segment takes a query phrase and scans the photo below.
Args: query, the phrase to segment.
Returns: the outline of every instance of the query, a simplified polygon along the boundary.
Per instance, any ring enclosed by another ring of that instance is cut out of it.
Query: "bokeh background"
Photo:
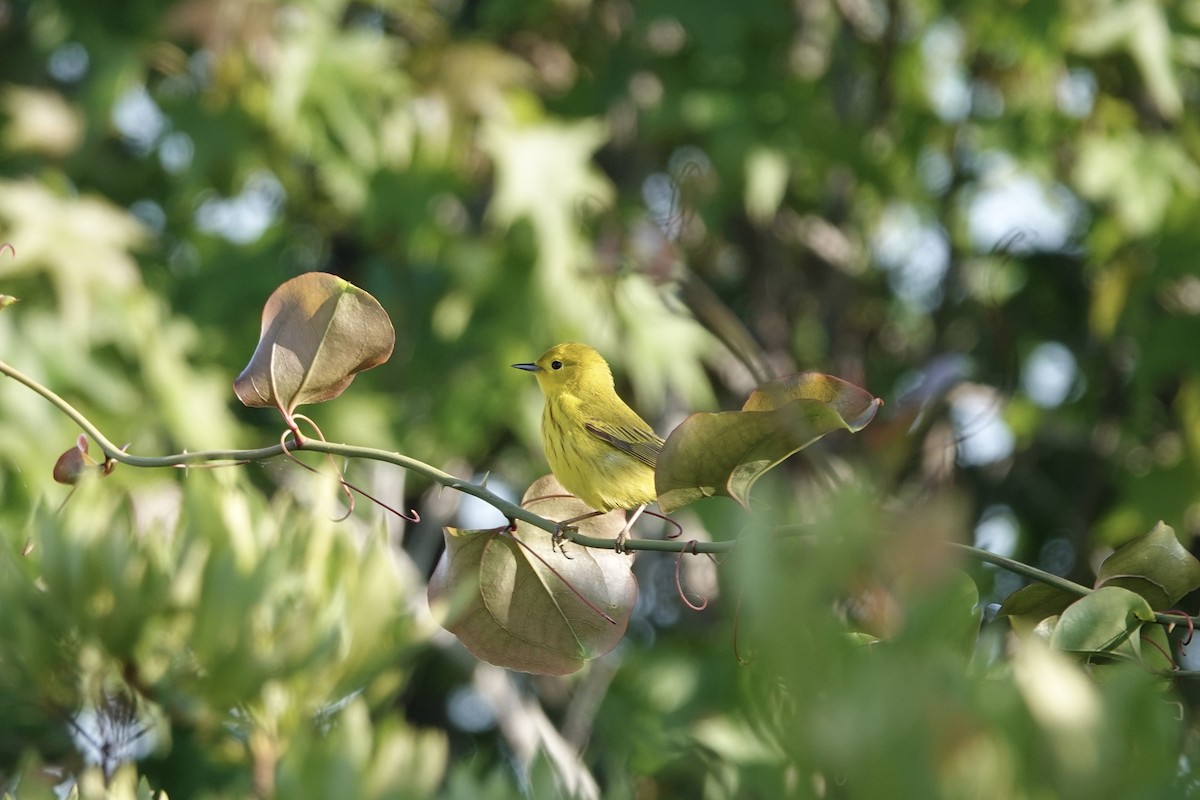
[[[764,482],[753,514],[716,499],[679,515],[687,537],[762,539],[783,527],[817,532],[821,544],[779,556],[765,540],[722,567],[688,557],[682,585],[713,602],[697,614],[677,595],[673,557],[640,556],[641,604],[623,646],[572,680],[545,681],[480,667],[429,620],[422,589],[441,547],[441,525],[498,525],[496,513],[391,468],[351,464],[350,478],[424,517],[407,526],[366,504],[339,528],[332,493],[279,463],[208,473],[119,469],[102,488],[65,499],[49,468],[80,431],[47,402],[9,379],[0,384],[0,520],[9,554],[0,677],[11,736],[0,731],[0,776],[48,785],[46,764],[97,781],[95,741],[108,697],[149,726],[143,761],[119,774],[175,796],[360,796],[739,796],[923,796],[1095,796],[1092,790],[1187,791],[1191,759],[1188,689],[1162,695],[1131,678],[1097,690],[1069,665],[1014,662],[991,623],[963,666],[975,599],[985,611],[1021,585],[1017,576],[967,563],[975,588],[945,578],[942,537],[974,544],[1087,584],[1105,553],[1165,519],[1189,545],[1200,528],[1200,2],[824,0],[463,0],[180,0],[0,0],[0,243],[0,291],[21,301],[0,313],[0,358],[46,383],[136,454],[270,444],[279,419],[238,405],[229,386],[254,349],[263,301],[277,284],[307,270],[333,271],[375,295],[397,328],[395,356],[313,414],[330,439],[397,450],[516,498],[542,471],[536,386],[509,367],[569,338],[593,343],[613,364],[621,391],[662,434],[692,411],[736,407],[764,377],[812,368],[851,380],[887,400],[881,416],[860,436],[835,435]],[[1042,682],[1083,692],[1088,718],[1041,716],[1033,688]],[[843,648],[846,629],[896,636],[897,648],[861,662]],[[333,616],[302,635],[296,596],[277,588],[300,572],[311,579],[294,591]],[[16,588],[60,569],[59,593]],[[1085,757],[1046,744],[1074,737],[1086,737]],[[759,657],[739,667],[738,639]]]

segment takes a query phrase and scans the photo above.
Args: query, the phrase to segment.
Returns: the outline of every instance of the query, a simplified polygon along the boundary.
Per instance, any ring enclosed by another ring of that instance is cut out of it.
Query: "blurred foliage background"
[[[15,795],[37,797],[76,777],[82,795],[201,797],[1179,797],[1197,794],[1191,692],[1133,670],[1099,684],[1059,655],[1012,645],[986,612],[1021,584],[1014,575],[950,559],[943,538],[976,544],[1087,584],[1107,551],[1165,519],[1189,546],[1200,531],[1200,115],[1200,1],[1076,0],[1061,3],[907,0],[441,0],[178,0],[0,0],[0,243],[0,291],[21,300],[0,314],[0,357],[53,388],[136,454],[269,444],[279,420],[237,406],[229,385],[254,350],[263,300],[278,283],[307,270],[333,271],[376,295],[396,323],[397,352],[335,402],[311,410],[331,439],[398,450],[515,496],[545,468],[536,436],[541,399],[531,381],[507,368],[569,338],[591,342],[613,363],[622,392],[664,434],[689,411],[736,407],[763,376],[813,368],[857,382],[888,401],[879,419],[859,437],[836,436],[760,485],[752,514],[716,499],[679,513],[687,536],[743,539],[729,563],[684,559],[683,587],[712,601],[696,614],[677,596],[672,556],[639,556],[640,606],[623,645],[567,680],[511,675],[476,663],[432,621],[423,594],[446,525],[497,525],[497,516],[387,468],[352,464],[354,481],[424,516],[407,528],[365,503],[340,524],[334,489],[283,463],[214,472],[122,469],[69,499],[49,471],[79,431],[47,402],[10,380],[0,385],[0,776]],[[847,631],[884,636],[886,644],[860,648]]]

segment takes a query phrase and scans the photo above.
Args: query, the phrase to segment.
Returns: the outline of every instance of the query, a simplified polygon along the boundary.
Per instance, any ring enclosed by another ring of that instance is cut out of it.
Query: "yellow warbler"
[[[617,395],[609,365],[592,346],[576,343],[562,343],[551,348],[535,362],[511,365],[534,373],[545,398],[541,429],[543,445],[552,472],[563,486],[600,514],[616,508],[636,509],[617,538],[617,551],[622,551],[630,528],[648,504],[656,498],[654,475],[655,462],[665,442]],[[564,521],[564,526],[593,514]]]

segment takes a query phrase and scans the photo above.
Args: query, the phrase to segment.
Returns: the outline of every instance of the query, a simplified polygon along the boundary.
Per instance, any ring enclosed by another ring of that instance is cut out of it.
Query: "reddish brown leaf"
[[[259,342],[250,362],[234,383],[235,393],[245,405],[253,407],[278,407],[289,416],[299,405],[332,399],[344,391],[357,373],[383,363],[390,357],[394,344],[394,330],[386,312],[371,295],[336,276],[318,272],[310,272],[287,281],[272,293],[264,308]]]
[[[101,474],[100,464],[88,455],[89,443],[86,435],[80,434],[77,440],[76,445],[62,453],[56,462],[52,473],[54,481],[68,485],[75,485],[86,474],[90,471]]]
[[[430,604],[449,604],[445,626],[478,658],[511,669],[541,674],[567,674],[612,649],[623,636],[637,596],[637,585],[630,568],[632,558],[611,551],[566,544],[568,557],[553,549],[550,533],[521,522],[514,534],[504,530],[464,531],[445,528],[446,549],[429,586]],[[590,511],[578,498],[570,497],[551,475],[532,484],[522,504],[541,516],[562,521]],[[624,525],[623,512],[616,511],[578,523],[579,532],[591,536],[614,538]]]

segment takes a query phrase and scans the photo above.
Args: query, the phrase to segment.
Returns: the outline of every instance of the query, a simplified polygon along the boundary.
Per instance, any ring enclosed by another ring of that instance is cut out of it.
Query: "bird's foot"
[[[627,527],[616,536],[614,550],[619,554],[624,554],[629,552],[626,548],[626,543],[631,535]]]
[[[574,525],[560,523],[556,528],[552,536],[552,553],[556,550],[562,553],[563,557],[570,558],[565,549],[568,534],[578,530]]]
[[[643,504],[634,510],[627,519],[622,529],[618,534],[615,541],[615,552],[622,554],[627,553],[626,543],[632,534],[631,531],[633,525],[645,510],[647,506]]]
[[[603,512],[591,511],[588,513],[557,522],[555,530],[552,535],[552,543],[554,549],[561,551],[566,557],[565,544],[569,534],[578,532],[578,526],[575,524],[599,515]]]

